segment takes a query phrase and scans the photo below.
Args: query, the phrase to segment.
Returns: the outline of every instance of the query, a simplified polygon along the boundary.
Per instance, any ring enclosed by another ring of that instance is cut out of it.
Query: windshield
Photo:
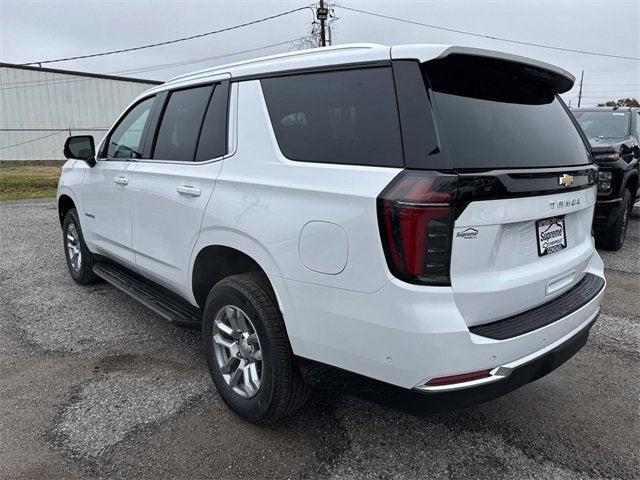
[[[458,58],[448,58],[426,63],[423,67],[431,85],[438,114],[438,122],[446,140],[446,147],[451,155],[454,168],[469,169],[554,167],[580,165],[591,163],[587,147],[570,115],[549,83],[544,71],[512,62],[477,57],[464,59],[462,55]]]
[[[589,138],[623,138],[629,136],[630,126],[630,117],[629,112],[601,111],[572,111],[585,134]]]

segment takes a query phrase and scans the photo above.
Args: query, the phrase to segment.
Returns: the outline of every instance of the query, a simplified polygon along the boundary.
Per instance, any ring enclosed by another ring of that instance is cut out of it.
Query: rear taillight
[[[450,285],[450,259],[454,217],[453,206],[457,184],[457,176],[432,172],[412,171],[406,170],[401,173],[383,190],[377,201],[379,226],[385,254],[388,266],[394,276],[410,283],[429,285]]]

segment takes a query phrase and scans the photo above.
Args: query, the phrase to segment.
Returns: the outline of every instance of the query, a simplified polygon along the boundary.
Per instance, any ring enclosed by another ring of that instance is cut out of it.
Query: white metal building
[[[64,70],[0,63],[0,160],[63,160],[63,145],[67,136],[84,134],[93,135],[97,143],[105,134],[107,129],[138,94],[161,82],[131,78]]]

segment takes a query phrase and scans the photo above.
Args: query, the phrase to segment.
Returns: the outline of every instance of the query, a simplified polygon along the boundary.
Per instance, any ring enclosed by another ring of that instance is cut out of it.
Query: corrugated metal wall
[[[97,144],[103,138],[107,130],[126,107],[140,93],[150,88],[154,84],[45,71],[0,66],[0,160],[55,160],[64,158],[62,150],[65,139],[68,135],[93,134]]]

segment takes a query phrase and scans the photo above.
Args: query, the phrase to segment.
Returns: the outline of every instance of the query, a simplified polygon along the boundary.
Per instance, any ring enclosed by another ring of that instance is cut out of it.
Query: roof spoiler
[[[547,77],[547,81],[553,88],[556,93],[563,93],[571,89],[575,82],[575,77],[567,71],[561,68],[551,64],[530,58],[504,52],[483,49],[471,47],[440,45],[405,45],[391,47],[391,59],[417,59],[422,63],[444,58],[453,54],[486,57],[525,65],[539,71]]]

